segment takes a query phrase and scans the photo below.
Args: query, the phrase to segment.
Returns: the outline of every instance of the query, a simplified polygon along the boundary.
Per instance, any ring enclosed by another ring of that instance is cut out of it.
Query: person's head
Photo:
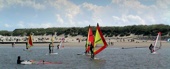
[[[18,60],[20,60],[20,56],[18,56]]]

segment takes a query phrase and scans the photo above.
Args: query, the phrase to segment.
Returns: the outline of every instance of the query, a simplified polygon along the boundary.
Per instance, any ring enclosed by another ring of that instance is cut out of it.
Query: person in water
[[[28,61],[26,62],[31,62],[32,65],[34,62],[34,60],[21,60],[21,57],[19,55],[17,59],[17,64],[25,64],[21,62],[23,62]]]
[[[51,52],[54,53],[53,49],[54,51],[54,43],[51,43],[51,49],[52,47]]]
[[[20,56],[18,56],[17,63],[18,64],[22,64],[20,63],[24,61],[25,60],[21,60]]]
[[[49,46],[49,54],[51,54],[52,53],[51,48],[52,43],[50,43]]]
[[[154,51],[153,47],[154,48],[155,47],[151,44],[150,43],[149,49],[152,54]]]
[[[94,52],[93,51],[94,47],[92,43],[90,43],[89,46],[90,46],[91,58],[94,59]]]
[[[59,49],[59,45],[57,45],[57,49]]]
[[[15,43],[13,41],[12,43],[12,47],[14,47]]]
[[[26,41],[26,50],[28,50],[28,43]]]

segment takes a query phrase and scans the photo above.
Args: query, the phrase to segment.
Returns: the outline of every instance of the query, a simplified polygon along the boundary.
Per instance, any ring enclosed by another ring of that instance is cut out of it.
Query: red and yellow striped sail
[[[32,45],[33,47],[32,35],[29,35],[28,38],[28,42],[27,40],[28,46],[29,49]]]
[[[94,36],[92,30],[93,29],[89,26],[91,25],[89,25],[88,35],[86,43],[86,52],[89,52],[90,50],[90,46],[88,46],[90,42],[93,44],[94,44]]]
[[[102,33],[98,24],[97,24],[95,37],[94,48],[94,55],[95,55],[101,52],[102,51],[108,46],[104,38]]]

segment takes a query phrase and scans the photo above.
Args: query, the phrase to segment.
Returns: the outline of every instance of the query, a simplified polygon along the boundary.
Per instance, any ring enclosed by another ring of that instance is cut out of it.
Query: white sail
[[[161,43],[161,32],[159,32],[155,41],[154,46],[154,52],[160,49],[161,49],[162,44]]]

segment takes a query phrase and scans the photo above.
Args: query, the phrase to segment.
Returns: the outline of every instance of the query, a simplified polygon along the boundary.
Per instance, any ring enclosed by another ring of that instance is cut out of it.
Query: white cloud
[[[5,27],[12,27],[8,24],[4,24]]]
[[[19,28],[47,28],[57,26],[52,23],[25,23],[21,21],[20,21],[18,25]]]
[[[120,24],[120,26],[129,25],[145,25],[146,24],[144,20],[139,16],[129,15],[124,15],[120,17],[114,16],[113,15],[113,20],[115,24],[115,25],[119,26]]]
[[[81,11],[80,6],[77,5],[67,0],[60,0],[52,1],[50,0],[49,2],[51,5],[52,6],[56,8],[58,11],[59,9],[59,14],[58,12],[56,18],[57,16],[57,21],[61,23],[63,23],[59,25],[61,26],[65,25],[63,26],[76,26],[75,18]],[[61,16],[60,15],[62,15],[62,19]]]
[[[62,24],[64,23],[63,19],[61,18],[60,14],[56,14],[57,19],[57,23],[58,22]]]
[[[83,6],[84,7],[88,9],[89,10],[95,11],[96,10],[100,8],[99,6],[89,3],[86,3],[86,2],[82,4]]]
[[[24,22],[22,21],[21,21],[16,25],[20,28],[24,28],[25,26]],[[27,25],[27,27],[28,27],[28,26]]]
[[[61,10],[63,14],[64,12],[65,16],[69,18],[69,19],[73,19],[74,17],[80,13],[80,7],[69,1],[65,0],[55,0],[57,1],[52,1],[50,2],[52,6],[54,6],[57,10]]]
[[[164,9],[166,9],[170,8],[170,6],[169,8],[170,4],[169,0],[156,0],[156,3],[157,7]]]
[[[0,11],[4,6],[6,4],[2,3],[5,1],[4,0],[0,0]]]
[[[0,8],[3,7],[9,7],[17,5],[24,6],[32,7],[32,8],[40,10],[38,9],[44,9],[45,7],[45,5],[38,3],[34,0],[0,0]],[[4,4],[1,4],[2,3]]]

